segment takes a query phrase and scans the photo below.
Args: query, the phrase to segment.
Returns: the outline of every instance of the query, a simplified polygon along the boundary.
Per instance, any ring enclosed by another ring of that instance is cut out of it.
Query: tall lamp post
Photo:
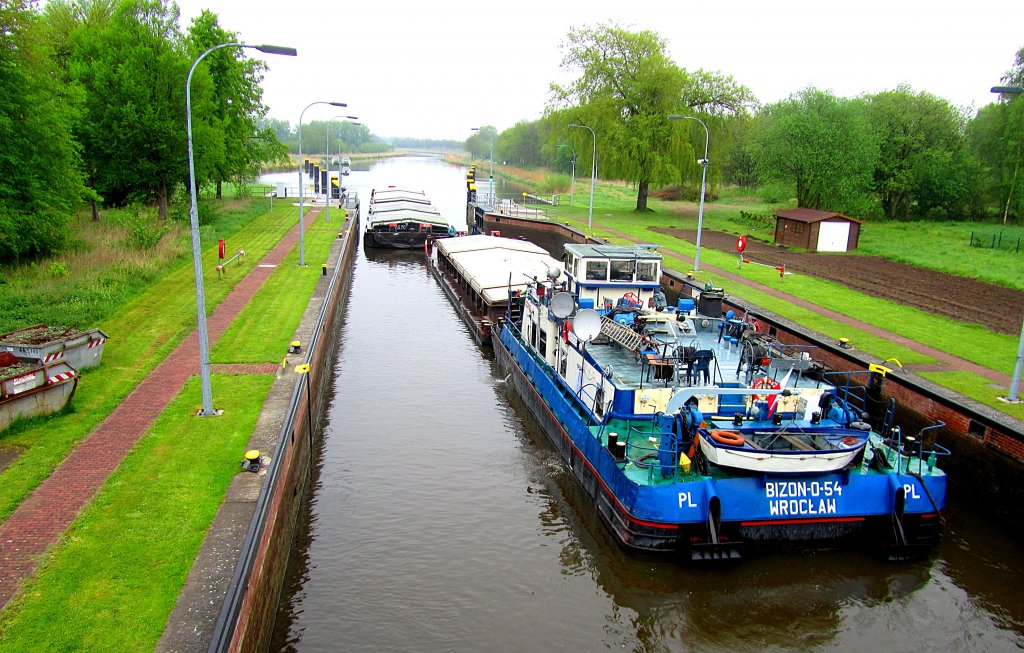
[[[699,118],[690,116],[674,115],[668,115],[668,120],[692,120],[700,123],[704,129],[706,138],[704,158],[698,161],[702,168],[702,177],[697,232],[695,248],[694,267],[694,272],[699,272],[700,266],[700,257],[703,213],[704,209],[706,176],[709,161],[708,160],[709,132],[706,124]]]
[[[591,132],[593,139],[592,166],[591,180],[590,199],[588,218],[588,229],[592,229],[593,202],[594,198],[594,193],[596,174],[596,133],[592,128],[586,125],[578,124],[568,124],[568,128],[585,128]]]
[[[1022,323],[1022,328],[1015,365],[1008,396],[999,398],[1010,403],[1017,403],[1021,401],[1018,396],[1022,372],[1022,368],[1024,368],[1024,323]],[[1018,96],[1024,92],[1024,87],[1004,86],[991,87],[991,92],[1006,95]],[[1004,221],[1007,214],[1012,194],[1012,182],[1011,185],[1010,195],[1007,200],[1006,211],[1004,215]]]
[[[491,197],[491,201],[493,204],[494,198],[493,162],[494,142],[494,136],[492,135],[489,145],[490,145],[490,157],[489,190]],[[473,127],[469,130],[479,132],[481,128],[477,127]]]
[[[575,177],[576,151],[572,146],[567,144],[558,144],[555,148],[564,147],[568,147],[572,153],[571,163],[572,169],[571,177],[570,204],[572,204],[574,200]]]
[[[193,148],[190,93],[190,87],[192,76],[196,67],[203,58],[214,50],[227,47],[252,48],[264,53],[291,56],[296,56],[298,51],[294,48],[262,44],[258,45],[239,42],[228,42],[211,47],[200,54],[191,65],[186,81],[187,144],[190,186],[190,219],[197,306],[197,331],[200,353],[200,369],[202,396],[202,407],[199,416],[212,416],[217,414],[213,407],[209,347],[205,306],[205,300],[202,267]]]
[[[299,215],[299,249],[300,257],[299,266],[305,266],[304,257],[304,227],[303,174],[302,147],[302,131],[301,129],[303,116],[306,110],[315,105],[324,104],[340,107],[348,107],[345,103],[329,101],[314,101],[305,107],[300,114],[300,118],[298,127],[299,145],[299,159],[298,164],[300,208]]]
[[[327,139],[326,150],[327,154],[326,167],[328,171],[328,182],[326,190],[325,213],[325,222],[329,222],[329,211],[331,199],[330,176],[329,172],[330,168],[330,124],[329,122],[326,141]],[[342,180],[340,157],[340,142],[339,145],[339,201],[341,197]],[[354,120],[359,119],[355,116],[336,116],[331,119],[330,123],[340,118],[344,118]]]

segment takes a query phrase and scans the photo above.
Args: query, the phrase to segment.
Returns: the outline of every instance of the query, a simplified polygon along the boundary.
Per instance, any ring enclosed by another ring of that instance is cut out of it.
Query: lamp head
[[[292,47],[279,46],[262,44],[260,45],[256,45],[250,46],[261,52],[272,54],[291,56],[297,56],[297,50]]]

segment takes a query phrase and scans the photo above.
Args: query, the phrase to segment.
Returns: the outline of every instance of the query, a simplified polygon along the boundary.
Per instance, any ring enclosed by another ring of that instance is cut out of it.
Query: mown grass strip
[[[112,339],[105,344],[103,366],[83,374],[71,406],[64,414],[19,423],[0,433],[0,444],[21,450],[19,457],[0,474],[0,521],[6,520],[16,507],[57,467],[74,445],[86,436],[195,328],[196,318],[194,277],[191,266],[180,266],[129,302],[107,321],[99,325]],[[216,240],[209,239],[203,255],[207,308],[211,313],[234,286],[297,222],[297,208],[282,204],[270,212],[256,217],[232,236],[246,251],[246,257],[232,274],[217,280]]]
[[[213,376],[213,388],[224,415],[214,418],[194,418],[194,407],[201,403],[198,379],[191,379],[112,475],[19,595],[0,617],[0,652],[73,651],[132,652],[153,650],[206,533],[238,468],[247,442],[273,380],[271,375]]]
[[[285,354],[317,282],[322,276],[322,263],[326,261],[338,232],[337,228],[329,229],[320,224],[305,231],[306,267],[298,267],[298,249],[293,248],[211,350],[211,361],[218,363],[248,363],[279,362]]]

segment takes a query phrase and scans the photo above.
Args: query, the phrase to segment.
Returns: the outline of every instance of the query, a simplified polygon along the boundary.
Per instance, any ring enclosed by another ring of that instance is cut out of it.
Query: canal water
[[[929,559],[909,564],[886,564],[864,553],[841,551],[757,555],[732,568],[704,569],[631,557],[620,550],[605,530],[566,467],[517,402],[489,352],[479,349],[426,269],[420,252],[388,253],[360,248],[339,340],[332,401],[275,626],[272,651],[724,651],[1015,651],[1024,647],[1024,579],[1020,545],[971,513],[970,505],[950,505],[945,539]],[[350,182],[368,199],[370,188],[396,184],[423,189],[458,222],[464,221],[464,170],[430,158],[385,160],[366,171],[354,171]]]

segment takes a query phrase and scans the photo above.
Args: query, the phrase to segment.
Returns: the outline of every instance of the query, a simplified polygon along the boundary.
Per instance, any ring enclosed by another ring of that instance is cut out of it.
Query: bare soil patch
[[[994,332],[1012,334],[1020,332],[1020,317],[1024,312],[1024,292],[967,278],[924,269],[878,257],[848,253],[817,253],[795,252],[748,237],[745,257],[755,262],[774,266],[785,265],[787,270],[836,282],[869,295],[887,299],[931,313],[966,322],[981,324]],[[701,246],[725,252],[736,252],[737,235],[703,230]],[[651,228],[655,231],[693,242],[697,239],[695,230],[668,228]]]

